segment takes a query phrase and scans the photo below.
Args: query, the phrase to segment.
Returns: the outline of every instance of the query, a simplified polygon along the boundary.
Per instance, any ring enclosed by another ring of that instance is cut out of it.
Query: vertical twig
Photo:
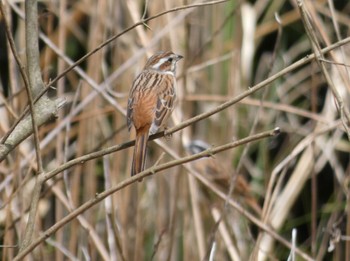
[[[312,164],[312,167],[310,175],[311,177],[311,252],[313,257],[315,257],[317,253],[317,243],[316,239],[317,233],[317,202],[318,202],[317,198],[318,194],[317,185],[317,172],[315,168],[315,164]],[[313,113],[317,114],[317,88],[315,67],[315,63],[310,64],[312,69],[311,82],[311,109]],[[311,149],[313,156],[313,162],[315,162],[317,158],[316,139],[314,139],[311,144]]]
[[[66,27],[67,19],[66,12],[67,0],[60,0],[59,3],[59,14],[60,20],[59,18],[58,39],[58,46],[61,51],[65,54],[67,37],[66,36],[67,32]],[[61,132],[57,135],[56,144],[56,160],[58,164],[63,163],[65,158],[64,151],[65,142],[65,138],[63,132]],[[60,220],[64,215],[64,211],[63,204],[56,198],[55,208],[56,208],[55,212],[55,216],[56,220]],[[65,82],[63,78],[57,82],[57,97],[63,97],[64,93],[64,87]],[[64,245],[64,235],[63,231],[59,231],[56,236],[56,240],[58,244]],[[59,58],[57,66],[58,68],[58,73],[64,70],[65,64],[63,60]],[[63,255],[62,251],[56,251],[55,260],[63,260]],[[64,114],[61,109],[58,113],[58,118],[63,118]],[[61,187],[62,189],[64,184],[60,183],[56,185]],[[49,53],[48,49],[46,53]]]
[[[113,219],[114,215],[113,213],[115,207],[113,203],[113,199],[111,195],[105,199],[105,203],[106,215],[105,213],[106,219],[107,238],[110,254],[111,260],[118,260],[119,257],[121,260],[125,260],[122,252],[121,249],[120,243],[116,233],[117,231],[114,230],[114,226],[115,220]],[[103,159],[103,163],[104,171],[103,171],[105,179],[105,188],[106,190],[111,188],[112,186],[111,181],[110,164],[108,158],[108,156],[104,156]]]
[[[31,242],[34,230],[35,223],[35,219],[37,212],[38,204],[40,197],[40,193],[43,182],[43,168],[40,148],[40,144],[38,131],[38,127],[36,123],[36,116],[33,99],[44,87],[41,76],[41,72],[39,64],[38,28],[37,0],[29,0],[25,2],[26,18],[25,17],[26,34],[26,45],[27,67],[29,85],[25,84],[26,89],[29,101],[31,115],[34,134],[34,140],[37,162],[37,172],[35,185],[32,198],[28,221],[19,253],[24,250]]]
[[[6,31],[7,38],[12,52],[19,69],[27,92],[29,103],[32,119],[32,124],[35,132],[38,133],[35,122],[35,115],[33,101],[33,96],[31,91],[31,87],[30,78],[27,74],[25,70],[25,67],[21,61],[16,49],[14,40],[10,29],[7,23],[6,15],[4,9],[3,3],[4,2],[0,1],[0,8],[1,14],[4,18],[4,22]],[[38,160],[38,167],[42,166],[41,161],[41,156],[40,159],[36,159]],[[38,142],[35,142],[35,146],[37,146]],[[38,135],[35,136],[38,137]],[[29,61],[28,64],[29,66]],[[40,156],[40,151],[39,154]]]
[[[199,194],[198,185],[196,180],[193,176],[189,175],[188,177],[190,196],[192,208],[194,227],[196,238],[198,250],[199,259],[202,261],[205,255],[205,236],[203,222],[203,217],[200,210],[199,201]]]
[[[325,59],[323,53],[321,52],[321,48],[319,44],[316,36],[315,31],[310,20],[310,16],[309,16],[302,0],[298,0],[298,5],[303,23],[308,37],[310,41],[313,51],[315,54],[316,61],[318,64],[325,78],[331,89],[337,103],[338,108],[343,125],[344,128],[349,140],[350,140],[350,129],[348,125],[350,121],[350,115],[348,109],[344,105],[342,98],[339,93],[335,86],[331,77],[329,74],[325,65]]]
[[[32,197],[32,201],[28,221],[20,248],[20,252],[31,243],[35,223],[35,219],[43,180],[41,174],[43,171],[42,161],[39,142],[38,127],[36,123],[36,117],[33,100],[33,96],[44,87],[41,78],[40,70],[38,60],[39,62],[38,36],[37,19],[37,2],[34,0],[26,1],[25,6],[27,15],[26,18],[26,25],[27,67],[28,76],[26,73],[23,65],[19,57],[15,48],[15,44],[10,29],[6,23],[6,17],[5,20],[4,18],[7,35],[11,49],[16,61],[23,79],[28,98],[30,109],[33,131],[34,129],[34,141],[37,163],[37,172],[36,181]],[[5,17],[2,0],[0,3],[0,8],[2,16]]]

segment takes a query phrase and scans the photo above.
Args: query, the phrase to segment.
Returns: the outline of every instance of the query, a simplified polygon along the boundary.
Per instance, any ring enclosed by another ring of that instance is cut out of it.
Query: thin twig
[[[275,80],[309,62],[315,58],[315,54],[311,54],[287,67],[282,70],[274,75],[263,81],[239,95],[222,104],[210,111],[203,113],[183,122],[180,124],[163,132],[160,132],[151,136],[150,136],[149,140],[152,140],[161,137],[165,135],[169,135],[178,131],[196,122],[206,118],[218,112],[223,110],[247,97],[253,93],[257,91],[266,86]],[[46,180],[54,176],[59,173],[65,169],[92,159],[127,148],[134,145],[134,141],[130,141],[119,145],[113,146],[103,150],[88,154],[78,158],[72,160],[62,165],[56,169],[46,174]],[[346,44],[350,42],[350,37],[349,37],[337,43],[322,50],[324,52],[328,52],[342,45]]]
[[[101,44],[91,51],[86,54],[77,61],[72,64],[58,75],[57,77],[50,81],[47,85],[35,98],[34,103],[35,103],[60,79],[70,71],[76,67],[83,62],[92,55],[115,40],[133,29],[138,26],[143,25],[148,22],[166,14],[186,9],[198,7],[214,5],[222,3],[229,1],[230,0],[221,0],[217,1],[214,1],[189,5],[182,6],[173,8],[159,13],[149,18],[143,19],[129,27],[120,33],[110,38]],[[0,140],[3,145],[10,134],[24,117],[27,112],[28,112],[29,108],[26,108],[4,137]],[[41,36],[44,37],[44,35]]]
[[[350,65],[345,63],[337,62],[321,58],[319,58],[319,62],[320,61],[331,64],[336,65],[340,65],[346,67],[350,67]]]
[[[167,230],[163,229],[158,237],[157,241],[154,245],[153,247],[153,251],[151,256],[151,260],[154,260],[155,255],[156,256],[159,246],[162,241],[162,239],[164,235],[167,232],[165,231]]]
[[[239,105],[263,106],[265,108],[271,109],[288,113],[297,115],[298,116],[307,118],[324,123],[328,124],[329,120],[322,116],[318,114],[307,111],[309,110],[302,109],[298,107],[287,104],[267,101],[262,101],[248,97],[241,101],[240,101]],[[193,94],[189,94],[184,97],[185,101],[200,101],[219,102],[229,101],[232,97],[225,95],[209,95]]]
[[[205,253],[205,238],[203,222],[203,218],[199,202],[200,202],[199,198],[199,194],[200,194],[197,181],[193,176],[189,175],[188,178],[188,182],[190,195],[192,210],[194,227],[197,244],[199,259],[199,260],[203,260]]]
[[[338,108],[345,132],[346,132],[349,140],[350,140],[350,129],[348,125],[350,122],[350,114],[342,99],[342,98],[334,84],[333,81],[326,68],[324,62],[321,61],[325,59],[322,52],[316,36],[314,27],[313,27],[306,9],[302,0],[298,0],[298,5],[303,23],[308,37],[310,41],[313,51],[315,54],[316,60],[326,80],[330,87],[335,98],[337,102]]]
[[[146,24],[148,22],[166,14],[190,8],[200,7],[212,5],[215,5],[229,1],[230,0],[217,0],[219,1],[214,1],[202,3],[187,5],[173,8],[159,13],[151,17],[145,19],[141,19],[140,21],[129,27],[120,33],[110,38],[98,46],[93,50],[89,52],[82,57],[72,65],[65,70],[48,84],[48,86],[50,86],[54,84],[61,78],[65,75],[75,67],[80,64],[93,54],[97,52],[105,46],[109,44],[124,34],[130,31],[136,27],[142,25]]]

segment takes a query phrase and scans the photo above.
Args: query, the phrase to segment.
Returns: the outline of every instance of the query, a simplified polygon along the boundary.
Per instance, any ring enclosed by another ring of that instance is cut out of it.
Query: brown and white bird
[[[226,168],[224,166],[223,162],[212,157],[206,157],[192,162],[193,168],[199,173],[203,175],[216,186],[226,194],[229,190],[231,179],[230,171]],[[248,183],[242,175],[236,174],[235,179],[234,196],[238,196],[242,199],[244,203],[248,205],[256,214],[261,215],[261,208],[256,199],[255,199]],[[193,140],[186,148],[189,153],[193,155],[204,151],[210,148],[210,145],[205,142],[201,140]]]
[[[134,149],[132,166],[131,171],[131,177],[145,169],[146,153],[147,142],[150,134],[154,134],[160,129],[165,127],[167,120],[173,111],[176,97],[176,63],[183,57],[170,51],[161,51],[149,58],[142,72],[136,78],[130,91],[129,96],[127,110],[127,124],[130,132],[132,125],[136,131],[136,140]]]

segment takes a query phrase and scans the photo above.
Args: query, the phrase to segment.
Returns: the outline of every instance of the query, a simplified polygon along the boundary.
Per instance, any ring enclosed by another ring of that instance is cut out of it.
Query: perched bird
[[[224,192],[228,194],[230,184],[230,180],[231,176],[229,172],[219,161],[212,157],[206,157],[192,162],[193,168],[199,173],[203,175],[209,180],[213,182],[216,186]],[[261,208],[253,196],[248,183],[243,176],[237,174],[236,178],[234,190],[234,196],[237,196],[242,199],[244,203],[248,205],[253,211],[259,215],[261,214]],[[197,154],[211,147],[205,142],[201,140],[194,140],[186,147],[187,151],[191,154]]]
[[[130,132],[132,125],[136,131],[136,140],[134,149],[132,166],[131,171],[131,177],[145,169],[146,153],[147,142],[150,134],[154,134],[160,129],[165,127],[166,123],[174,108],[176,96],[176,64],[183,56],[176,54],[171,51],[162,51],[155,54],[149,58],[142,72],[135,79],[129,94],[127,109],[127,124]]]

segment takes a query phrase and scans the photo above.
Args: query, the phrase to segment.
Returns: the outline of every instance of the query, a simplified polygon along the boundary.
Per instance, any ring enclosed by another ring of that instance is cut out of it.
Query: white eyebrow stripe
[[[161,66],[160,65],[162,64],[168,60],[168,57],[164,58],[161,58],[158,62],[157,64],[156,62],[156,64],[151,67],[157,69]]]
[[[166,75],[170,75],[174,76],[174,73],[171,71],[160,71],[157,73]]]

